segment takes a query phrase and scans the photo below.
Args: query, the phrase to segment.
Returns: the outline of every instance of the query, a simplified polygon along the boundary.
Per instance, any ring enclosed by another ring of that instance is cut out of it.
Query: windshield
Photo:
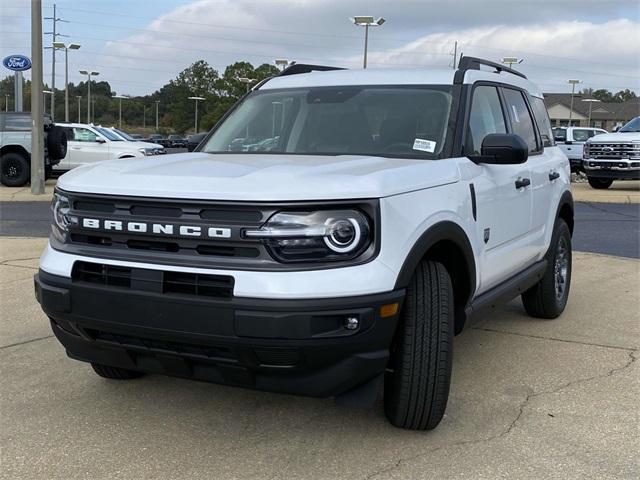
[[[102,127],[94,127],[96,130],[108,139],[112,141],[124,141],[123,139],[114,133],[107,129]]]
[[[635,118],[628,122],[628,123],[618,130],[618,132],[640,132],[640,117],[635,117]]]
[[[135,141],[136,139],[124,132],[116,128],[112,128],[112,132],[113,131],[118,135],[128,141]]]
[[[331,155],[365,155],[412,158],[438,158],[445,144],[452,97],[450,86],[378,86],[372,87],[324,87],[257,91],[247,97],[214,132],[201,150],[208,153],[265,153]]]

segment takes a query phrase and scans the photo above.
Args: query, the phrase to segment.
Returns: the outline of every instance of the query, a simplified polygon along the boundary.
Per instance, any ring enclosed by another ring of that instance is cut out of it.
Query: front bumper
[[[636,159],[628,160],[624,159],[618,160],[585,159],[583,162],[583,169],[588,177],[619,180],[628,179],[640,179],[640,160]]]
[[[403,301],[404,290],[372,295],[332,299],[296,300],[259,299],[233,297],[224,299],[204,298],[181,294],[165,294],[115,286],[99,285],[50,274],[41,270],[35,277],[36,297],[51,321],[53,331],[71,358],[139,371],[162,374],[271,391],[321,397],[339,395],[380,376],[386,367],[391,343],[398,319],[398,313],[384,318],[380,314],[380,306]],[[356,331],[344,328],[344,319],[355,315],[360,321]]]

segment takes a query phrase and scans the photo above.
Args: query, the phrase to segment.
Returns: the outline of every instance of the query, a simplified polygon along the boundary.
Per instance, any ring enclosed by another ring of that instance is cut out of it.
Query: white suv
[[[67,134],[68,143],[67,156],[54,167],[54,171],[62,172],[70,170],[79,166],[106,160],[151,156],[165,154],[165,149],[161,145],[144,142],[133,142],[127,141],[107,128],[90,124],[72,123],[58,124],[64,128]]]
[[[258,85],[229,112],[194,152],[132,162],[113,161],[77,169],[61,178],[53,202],[53,229],[36,278],[36,295],[70,357],[91,363],[97,375],[121,380],[150,372],[286,393],[334,397],[341,404],[372,404],[383,381],[386,417],[396,426],[414,429],[433,429],[443,417],[449,392],[454,334],[461,331],[471,314],[521,295],[526,312],[540,318],[558,318],[567,303],[571,278],[571,234],[574,224],[568,160],[554,142],[541,91],[520,73],[491,62],[465,56],[458,70],[349,70],[297,64]]]

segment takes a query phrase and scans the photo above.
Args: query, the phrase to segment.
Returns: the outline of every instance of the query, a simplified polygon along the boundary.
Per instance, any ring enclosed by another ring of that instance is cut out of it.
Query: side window
[[[507,133],[505,120],[496,87],[486,86],[478,86],[473,91],[473,97],[470,112],[465,144],[465,155],[479,155],[481,152],[481,145],[484,138],[487,134],[496,133]]]
[[[32,126],[31,119],[31,115],[17,114],[12,114],[8,113],[10,114],[5,114],[5,122],[4,129],[7,131],[31,131]]]
[[[536,97],[530,97],[530,100],[538,128],[540,132],[543,147],[549,147],[554,146],[554,141],[556,130],[552,128],[550,118],[543,99]],[[566,141],[566,130],[563,129],[565,137],[562,141]]]
[[[577,142],[584,142],[593,135],[592,131],[584,129],[574,129],[573,132],[573,140]]]
[[[73,127],[73,140],[81,142],[96,142],[98,136],[93,132],[87,129],[83,128]]]
[[[529,147],[529,153],[535,153],[539,151],[536,138],[534,124],[528,109],[524,98],[522,92],[515,90],[504,88],[504,95],[512,127],[512,131],[522,137]]]

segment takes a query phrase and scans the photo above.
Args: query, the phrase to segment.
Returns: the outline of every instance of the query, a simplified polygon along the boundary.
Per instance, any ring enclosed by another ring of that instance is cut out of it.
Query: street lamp
[[[62,42],[53,42],[53,49],[64,49],[65,53],[65,122],[69,122],[69,100],[68,77],[68,50],[78,50],[81,46],[80,44],[72,43],[67,45]]]
[[[81,95],[77,95],[76,98],[77,98],[78,114],[78,123],[82,122],[81,121],[81,101],[82,97]]]
[[[159,124],[159,117],[158,113],[159,105],[160,101],[156,100],[158,101],[155,101],[156,107],[155,125],[155,129],[156,133],[158,132]]]
[[[195,120],[194,133],[198,133],[198,101],[204,101],[205,99],[204,97],[192,96],[187,98],[195,101]]]
[[[569,121],[568,126],[571,126],[572,121],[573,105],[575,89],[575,85],[581,83],[581,80],[575,79],[570,79],[566,82],[572,85],[572,89],[570,103]]]
[[[43,90],[43,94],[44,110],[45,115],[46,113],[46,106],[47,102],[46,99],[46,95],[51,95],[53,92],[50,90]]]
[[[284,70],[285,69],[289,66],[294,64],[295,62],[294,61],[290,61],[286,59],[276,59],[275,58],[274,63],[280,70]]]
[[[513,57],[503,57],[501,60],[502,63],[508,65],[511,69],[513,64],[519,64],[523,62],[523,58]]]
[[[238,80],[239,81],[242,83],[246,84],[246,92],[248,93],[250,89],[250,84],[256,81],[256,79],[253,79],[245,77],[239,77]]]
[[[367,67],[367,61],[368,39],[368,30],[370,26],[381,26],[386,20],[381,17],[376,20],[375,21],[373,16],[357,16],[349,18],[356,26],[364,26],[365,28],[364,56],[363,67],[365,70]]]
[[[91,123],[91,76],[98,76],[99,72],[95,71],[85,70],[80,70],[79,73],[83,75],[88,75],[88,85],[87,108],[87,124]]]
[[[112,98],[116,98],[119,99],[119,129],[122,129],[122,99],[126,99],[130,97],[126,95],[116,95]]]
[[[588,125],[586,126],[590,127],[591,125],[591,121],[592,107],[593,103],[600,103],[601,101],[597,99],[593,98],[589,98],[587,99],[583,99],[580,101],[584,102],[588,102],[589,103],[588,120]]]
[[[9,99],[10,95],[9,94],[5,94],[5,112],[8,112]]]

